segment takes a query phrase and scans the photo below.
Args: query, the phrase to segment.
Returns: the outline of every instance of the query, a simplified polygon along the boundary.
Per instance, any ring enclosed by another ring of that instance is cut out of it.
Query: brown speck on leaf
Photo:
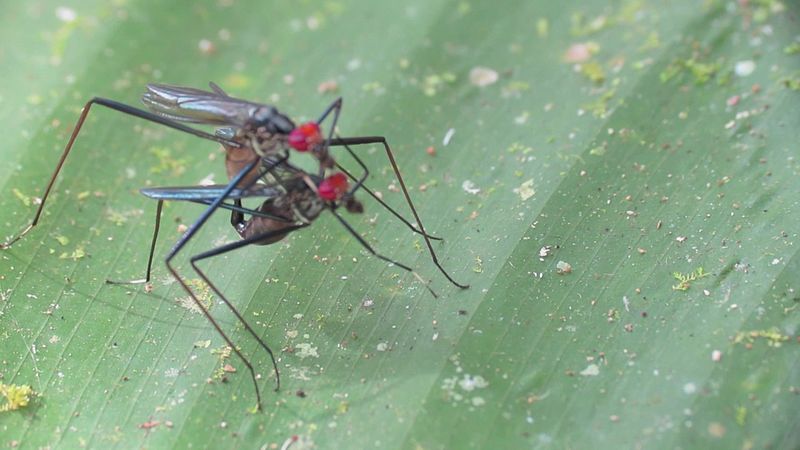
[[[624,327],[625,331],[631,333],[629,332],[633,332],[634,326],[632,323],[628,323],[624,325]]]
[[[225,364],[223,367],[223,371],[229,373],[234,373],[237,371],[236,368],[229,364]]]
[[[334,80],[327,80],[320,83],[317,88],[318,93],[321,94],[336,92],[338,91],[338,83]]]
[[[306,394],[304,390],[300,389],[298,389],[295,394],[297,397],[302,398],[306,398],[307,395]]]
[[[179,224],[177,227],[177,229],[178,233],[182,234],[186,232],[188,230],[188,226],[184,224]]]
[[[564,62],[571,63],[578,63],[588,61],[592,56],[595,53],[599,50],[599,46],[595,43],[591,42],[586,42],[584,43],[576,43],[571,45],[567,50],[563,56]]]
[[[142,429],[148,430],[156,427],[161,423],[159,421],[152,420],[141,424],[138,426],[141,430]]]
[[[436,154],[436,152],[435,147],[431,146],[430,146],[426,148],[426,153],[431,156],[435,156]]]

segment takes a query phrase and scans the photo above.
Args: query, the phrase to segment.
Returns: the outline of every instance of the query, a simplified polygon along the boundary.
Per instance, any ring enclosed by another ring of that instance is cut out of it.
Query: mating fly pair
[[[455,281],[439,263],[430,240],[441,239],[427,234],[417,213],[386,139],[380,136],[339,137],[334,134],[342,103],[339,98],[327,108],[318,121],[297,125],[272,106],[230,97],[212,82],[211,91],[149,83],[142,99],[150,111],[137,108],[104,98],[95,97],[86,103],[43,194],[31,223],[0,247],[6,250],[37,225],[49,195],[92,106],[99,105],[221,144],[226,150],[226,170],[230,182],[224,185],[141,189],[143,194],[158,201],[155,225],[145,279],[128,282],[108,282],[113,284],[149,281],[163,202],[180,200],[204,204],[206,209],[173,246],[165,258],[166,266],[221,336],[248,368],[255,387],[258,407],[261,408],[261,398],[254,367],[222,329],[174,267],[172,261],[218,208],[231,210],[231,223],[242,239],[192,256],[190,260],[193,269],[233,313],[248,332],[270,356],[276,376],[276,391],[280,386],[280,377],[274,353],[232,304],[197,266],[198,261],[251,245],[267,245],[280,241],[290,233],[309,226],[324,210],[329,210],[357,241],[373,255],[411,273],[435,294],[413,269],[376,252],[337,211],[342,206],[350,212],[360,213],[364,208],[354,195],[359,190],[363,190],[412,230],[423,237],[434,264],[453,285],[463,288],[469,287]],[[367,167],[350,147],[365,144],[382,144],[416,223],[416,227],[363,184],[369,174]],[[290,151],[310,152],[319,163],[318,174],[308,173],[289,163]],[[329,147],[343,147],[364,172],[357,177],[347,171],[329,153]],[[214,134],[188,126],[184,123],[219,126]],[[328,136],[323,136],[320,125],[331,113],[333,117]],[[245,208],[241,201],[248,198],[263,199],[257,208]],[[328,176],[328,170],[335,168],[340,171]],[[355,182],[351,187],[347,178]]]

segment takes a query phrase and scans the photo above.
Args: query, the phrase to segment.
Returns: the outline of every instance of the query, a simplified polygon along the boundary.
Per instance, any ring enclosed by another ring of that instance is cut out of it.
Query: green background
[[[153,291],[106,285],[103,280],[142,277],[155,205],[136,192],[142,186],[198,184],[204,178],[224,183],[223,154],[216,145],[107,110],[93,109],[38,227],[0,257],[0,383],[29,384],[40,394],[28,408],[0,414],[0,446],[65,448],[278,448],[295,438],[292,448],[800,448],[800,360],[798,350],[800,259],[798,255],[800,104],[800,8],[796,2],[655,1],[345,1],[315,2],[118,0],[111,2],[8,2],[0,19],[0,122],[4,131],[0,152],[0,235],[9,237],[26,224],[58,157],[85,100],[97,95],[136,105],[146,82],[158,81],[203,88],[212,79],[236,96],[275,104],[296,120],[314,119],[338,94],[344,97],[341,135],[385,135],[392,145],[428,230],[447,239],[435,245],[444,265],[472,288],[455,289],[436,271],[420,240],[373,202],[351,221],[377,249],[418,269],[441,296],[434,300],[414,278],[369,256],[331,217],[272,247],[249,248],[203,265],[279,355],[284,389],[273,394],[268,359],[218,303],[211,310],[263,375],[264,414],[251,414],[255,392],[241,362],[212,354],[223,342],[203,318],[180,305],[185,296],[158,260]],[[369,184],[405,213],[402,196],[392,189],[392,175],[380,148],[360,149],[373,172]],[[163,255],[202,208],[180,204],[167,207],[158,255]],[[237,237],[220,212],[183,255],[193,254]],[[497,71],[497,82],[479,87],[469,75],[478,66]],[[673,274],[700,270],[708,274],[679,291]],[[238,369],[223,383],[213,377],[223,363]],[[592,49],[586,58],[570,59],[570,48]],[[331,80],[337,92],[318,91]],[[194,277],[183,257],[181,272]]]

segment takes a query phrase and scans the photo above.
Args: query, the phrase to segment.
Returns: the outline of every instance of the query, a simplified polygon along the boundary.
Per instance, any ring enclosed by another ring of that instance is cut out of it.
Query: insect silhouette
[[[101,97],[94,97],[86,103],[50,178],[31,222],[13,237],[0,245],[1,249],[8,249],[33,229],[39,222],[48,198],[93,105],[98,105],[221,144],[226,152],[225,168],[230,182],[226,185],[207,187],[144,189],[144,194],[159,201],[157,208],[157,218],[145,280],[149,281],[163,200],[182,200],[205,204],[206,209],[173,246],[165,258],[165,264],[171,274],[189,294],[218,332],[245,363],[255,384],[259,408],[261,401],[254,369],[216,322],[175,268],[172,261],[219,208],[232,210],[231,222],[242,240],[191,257],[192,267],[233,312],[271,357],[276,374],[276,390],[280,381],[274,354],[227,299],[195,264],[199,260],[226,253],[248,245],[274,243],[293,232],[310,225],[323,210],[329,210],[338,220],[370,253],[411,273],[425,283],[411,268],[375,252],[372,248],[336,210],[342,207],[351,212],[361,212],[363,208],[353,195],[362,189],[424,239],[430,256],[439,270],[453,285],[463,288],[469,287],[455,281],[441,265],[430,241],[440,239],[427,234],[409,194],[388,142],[381,136],[341,137],[334,134],[343,101],[339,98],[326,108],[318,121],[297,125],[273,106],[231,97],[212,82],[211,91],[151,83],[142,98],[149,111]],[[370,172],[350,146],[382,144],[413,216],[416,226],[392,208],[364,184]],[[296,168],[287,162],[291,151],[310,153],[319,163],[318,173],[313,175]],[[349,156],[355,159],[364,172],[358,176],[351,174],[330,155],[329,147],[344,147]],[[256,209],[243,208],[241,199],[261,196],[265,201]],[[332,125],[326,138],[322,133],[320,124],[332,114]],[[186,124],[221,126],[213,134]],[[341,171],[326,177],[326,171],[335,167]],[[350,187],[347,178],[355,182]]]
[[[310,152],[320,163],[319,176],[323,176],[326,168],[336,167],[353,177],[332,158],[328,151],[330,147],[344,146],[350,155],[354,155],[349,146],[377,144],[382,145],[416,223],[415,231],[423,237],[432,260],[439,270],[453,285],[463,288],[469,287],[455,281],[440,263],[411,198],[392,151],[385,137],[379,136],[337,137],[334,132],[342,106],[342,99],[338,98],[327,107],[316,122],[306,122],[297,127],[292,120],[272,106],[231,97],[216,84],[210,83],[211,92],[193,88],[152,83],[147,85],[142,101],[151,111],[141,109],[102,97],[94,97],[85,104],[67,143],[50,177],[33,218],[21,231],[0,245],[0,249],[8,249],[38,224],[56,180],[68,157],[93,105],[98,105],[221,144],[226,152],[226,170],[230,180],[242,175],[237,182],[238,187],[251,185],[273,169],[268,163],[288,149],[300,152]],[[333,113],[332,125],[326,140],[322,133],[320,124]],[[361,189],[370,171],[359,161],[364,173],[358,177],[354,190]],[[222,126],[213,133],[187,126],[184,122],[201,125]],[[388,207],[371,189],[362,188],[384,206]],[[191,226],[187,234],[193,235]]]

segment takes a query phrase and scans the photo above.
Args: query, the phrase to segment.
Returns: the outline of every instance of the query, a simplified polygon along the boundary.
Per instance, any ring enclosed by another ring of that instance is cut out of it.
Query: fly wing
[[[158,187],[152,188],[144,188],[139,191],[150,199],[173,201],[212,201],[220,197],[228,186],[226,185],[209,185],[205,186]],[[257,185],[246,190],[239,189],[235,189],[225,198],[232,199],[239,199],[253,197],[275,198],[282,194],[281,190],[274,186],[261,186]]]
[[[174,120],[193,123],[231,126],[241,128],[256,117],[275,110],[270,106],[231,97],[218,88],[213,92],[187,87],[151,83],[147,85],[147,89],[142,98],[143,103],[156,114]]]

